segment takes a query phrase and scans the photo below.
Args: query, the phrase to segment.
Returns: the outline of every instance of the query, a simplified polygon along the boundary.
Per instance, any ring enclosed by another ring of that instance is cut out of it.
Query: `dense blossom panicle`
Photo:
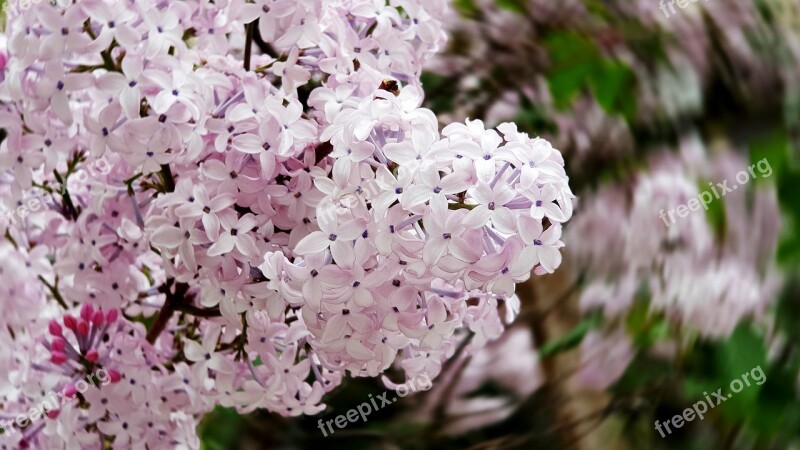
[[[645,0],[606,0],[598,10],[581,0],[531,0],[520,2],[516,12],[495,0],[474,0],[469,3],[481,14],[451,14],[445,18],[445,27],[454,38],[448,46],[434,57],[426,68],[445,78],[440,84],[455,87],[447,90],[449,111],[438,111],[441,121],[460,120],[480,112],[487,123],[493,125],[513,117],[531,105],[556,127],[551,139],[569,158],[573,177],[595,176],[598,165],[637,155],[642,149],[637,147],[638,128],[663,124],[682,134],[686,129],[684,122],[707,118],[707,105],[714,97],[715,78],[723,76],[727,89],[738,90],[755,107],[769,109],[780,108],[782,95],[763,96],[763,92],[790,93],[797,89],[798,67],[764,51],[759,41],[750,36],[770,33],[775,46],[787,49],[787,58],[795,62],[800,52],[797,45],[797,2],[778,0],[760,4],[748,1],[732,3],[707,1],[693,2],[692,7],[673,9],[668,2]],[[552,88],[553,79],[561,77],[562,63],[552,41],[543,38],[554,28],[566,34],[564,54],[580,52],[588,46],[596,47],[605,62],[620,64],[630,71],[632,95],[628,96],[636,105],[634,118],[608,106],[599,95],[584,89],[565,105],[558,99],[564,92]],[[640,32],[631,23],[647,27],[653,38],[643,53],[639,47]],[[654,59],[651,50],[657,48],[664,57]],[[614,16],[604,17],[611,10]]]
[[[69,401],[29,425],[0,435],[0,444],[60,448],[199,448],[194,428],[201,415],[220,404],[248,412],[261,407],[290,417],[324,410],[324,396],[348,376],[383,377],[388,386],[399,381],[393,365],[408,379],[421,375],[435,377],[457,346],[470,338],[469,352],[498,337],[520,308],[514,285],[560,266],[562,224],[571,218],[573,197],[560,153],[543,139],[530,137],[508,122],[492,130],[476,119],[439,128],[437,117],[422,105],[421,68],[445,42],[441,24],[448,3],[443,0],[337,1],[302,0],[156,1],[83,0],[34,3],[7,22],[7,58],[0,85],[0,125],[7,133],[0,147],[2,206],[0,268],[5,311],[0,320],[1,363],[0,394],[5,410],[26,415],[49,390],[68,393]],[[82,390],[77,383],[99,369],[108,374],[110,383]]]
[[[722,153],[712,158],[703,156],[704,152],[688,155],[683,141],[681,157],[660,154],[647,171],[637,173],[628,184],[606,186],[580,200],[580,211],[566,234],[571,243],[566,257],[580,286],[579,303],[583,314],[603,316],[606,324],[583,339],[581,347],[581,366],[576,380],[584,389],[603,390],[616,383],[637,353],[625,325],[645,308],[649,319],[668,329],[707,340],[721,340],[731,335],[738,326],[750,319],[760,322],[764,319],[783,282],[784,275],[775,266],[774,260],[780,226],[780,216],[775,189],[764,186],[742,188],[714,201],[723,203],[726,225],[724,230],[716,227],[701,210],[666,226],[658,214],[659,209],[667,211],[698,197],[706,179],[734,180],[737,172],[747,167],[734,153]],[[672,358],[681,344],[678,339],[666,337],[646,350],[652,355]],[[595,239],[579,240],[576,236],[593,234]],[[764,239],[746,239],[756,233]]]
[[[658,210],[667,211],[698,197],[706,179],[734,180],[737,172],[747,167],[741,159],[730,151],[708,158],[696,139],[690,136],[682,141],[680,156],[661,155],[652,162],[649,171],[638,173],[627,187],[606,187],[582,199],[581,213],[572,224],[568,236],[597,233],[598,239],[574,241],[568,251],[577,273],[583,274],[589,282],[583,287],[579,303],[585,312],[600,311],[612,323],[620,323],[645,297],[649,299],[648,310],[654,317],[663,316],[668,323],[707,339],[721,339],[729,336],[746,318],[762,318],[780,287],[783,276],[773,265],[781,219],[775,190],[767,186],[741,187],[714,201],[723,203],[726,226],[723,230],[715,227],[702,209],[673,223],[659,217]],[[587,387],[604,389],[623,372],[610,372],[594,355],[599,353],[624,365],[630,363],[632,347],[623,335],[613,328],[584,342],[584,364],[582,380]],[[755,231],[765,239],[747,239]]]

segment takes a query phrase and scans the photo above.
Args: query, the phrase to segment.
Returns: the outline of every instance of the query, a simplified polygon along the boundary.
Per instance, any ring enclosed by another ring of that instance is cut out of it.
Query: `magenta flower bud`
[[[116,309],[112,309],[107,312],[106,317],[106,321],[108,324],[112,324],[117,320],[118,316],[118,310]]]
[[[71,383],[66,386],[65,387],[63,392],[68,398],[72,398],[76,396],[77,392],[77,390],[74,384],[72,383]]]
[[[51,350],[55,352],[62,352],[64,351],[66,346],[66,342],[63,338],[59,337],[56,337],[52,340],[51,345]]]
[[[54,351],[51,355],[51,359],[50,357],[51,362],[55,364],[60,365],[65,363],[67,359],[66,355],[63,353],[58,351]]]
[[[57,419],[60,414],[60,410],[58,409],[54,410],[51,410],[46,412],[46,415],[51,419]]]
[[[110,379],[112,383],[116,383],[120,381],[122,377],[121,376],[120,372],[116,371],[118,370],[110,369],[112,370],[108,370],[109,379]]]
[[[77,333],[84,336],[88,335],[90,328],[88,322],[81,320],[78,324],[76,329]]]
[[[62,336],[62,329],[60,325],[54,320],[50,322],[48,326],[50,334],[54,336]]]
[[[69,315],[65,315],[63,321],[66,328],[75,331],[77,326],[77,321],[73,316]]]
[[[91,321],[93,325],[98,327],[103,325],[105,321],[105,317],[103,313],[104,312],[97,310],[99,311],[95,311]]]
[[[87,303],[82,306],[80,313],[81,318],[87,322],[91,321],[91,319],[94,313],[94,309],[92,305]]]
[[[85,358],[91,362],[94,363],[99,359],[99,354],[96,349],[93,349],[86,353]]]

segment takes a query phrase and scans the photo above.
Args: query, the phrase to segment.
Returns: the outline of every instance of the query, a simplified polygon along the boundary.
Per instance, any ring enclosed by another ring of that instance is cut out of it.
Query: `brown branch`
[[[217,308],[202,308],[189,304],[183,304],[175,306],[176,310],[185,313],[198,317],[206,318],[221,317],[221,311]]]
[[[147,341],[153,344],[166,327],[173,315],[178,309],[186,306],[190,297],[186,297],[190,285],[183,283],[179,283],[175,284],[174,279],[170,278],[163,285],[159,287],[159,291],[166,295],[166,300],[155,321],[147,334]],[[174,285],[174,292],[171,291]]]
[[[469,356],[462,360],[461,356],[475,334],[471,330],[468,335],[460,342],[452,357],[444,363],[441,372],[443,380],[452,371],[452,376],[441,395],[438,404],[433,413],[433,417],[430,428],[432,432],[440,431],[446,417],[447,407],[458,383],[460,377],[470,360]]]
[[[146,339],[149,343],[154,344],[158,337],[165,328],[175,311],[174,307],[168,299],[160,311],[154,323],[153,322],[152,328],[148,331]]]
[[[164,188],[166,192],[174,192],[175,188],[175,181],[169,165],[165,164],[161,165],[161,169],[160,173],[163,181]]]
[[[252,47],[256,25],[256,21],[254,21],[245,25],[246,39],[244,51],[244,68],[247,72],[250,70],[252,54]]]
[[[315,149],[315,164],[318,164],[334,151],[331,143],[329,142],[321,142]]]
[[[254,31],[253,40],[256,45],[262,53],[270,56],[278,60],[279,55],[278,53],[271,44],[264,41],[260,33],[258,25],[260,19],[256,19],[254,27]]]
[[[550,321],[539,320],[541,318],[549,316],[551,311],[562,307],[551,302],[566,303],[571,295],[566,295],[566,298],[549,298],[541,295],[537,285],[529,282],[520,285],[520,297],[525,299],[534,312],[528,321],[535,344],[537,348],[552,339],[558,324],[562,325],[566,322],[574,322],[568,311],[561,310],[562,315],[554,318]],[[570,424],[576,420],[574,413],[560,399],[568,398],[568,388],[559,382],[563,380],[560,368],[566,362],[562,356],[555,355],[550,357],[543,358],[540,362],[545,381],[539,391],[546,401],[555,406],[554,419],[558,422]],[[554,428],[552,436],[564,449],[573,446],[580,448],[576,443],[581,439],[576,430],[569,427]],[[547,280],[541,279],[539,283],[555,281],[551,278]],[[571,289],[567,289],[568,294]]]

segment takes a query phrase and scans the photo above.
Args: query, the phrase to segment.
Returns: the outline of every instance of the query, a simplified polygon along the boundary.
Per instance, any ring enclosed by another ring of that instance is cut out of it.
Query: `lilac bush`
[[[536,358],[542,376],[535,395],[498,387],[492,369],[481,373],[481,383],[452,369],[453,389],[438,398],[440,405],[430,417],[428,440],[440,429],[456,430],[448,448],[484,447],[607,448],[616,446],[640,448],[769,446],[788,449],[796,440],[796,427],[772,428],[796,406],[796,321],[798,234],[797,205],[798,67],[797,2],[696,2],[666,18],[655,1],[520,1],[462,0],[445,25],[452,40],[433,59],[423,77],[430,92],[425,104],[437,111],[441,122],[479,115],[490,125],[514,118],[521,130],[543,132],[570,162],[571,186],[580,199],[563,235],[569,244],[559,273],[518,289],[524,307],[514,326],[527,327],[535,339],[526,348],[515,348],[517,359]],[[683,410],[686,404],[761,364],[774,384],[735,400],[701,425],[696,423],[665,441],[651,424],[668,410]],[[703,197],[704,207],[674,221],[659,215]],[[711,190],[726,182],[735,190],[712,197]],[[489,348],[487,357],[501,362],[506,351]],[[510,420],[497,404],[515,408]],[[764,170],[746,177],[757,161]],[[482,428],[474,429],[480,412]]]
[[[346,377],[382,377],[388,386],[403,382],[391,368],[400,368],[406,380],[422,375],[434,378],[460,345],[472,352],[499,335],[520,309],[514,285],[560,266],[561,225],[572,216],[572,196],[560,152],[543,139],[528,137],[509,122],[488,130],[480,120],[451,124],[440,131],[435,113],[422,107],[421,68],[443,45],[446,1],[192,0],[60,1],[35,3],[6,23],[7,60],[0,85],[0,125],[7,133],[0,147],[3,220],[0,267],[4,313],[0,319],[0,404],[1,446],[45,448],[199,448],[195,428],[201,416],[219,404],[246,412],[261,408],[287,416],[312,415],[324,409],[324,396]],[[86,386],[82,381],[99,369],[108,372],[111,384]],[[76,174],[102,160],[106,170],[76,180]],[[50,391],[61,393],[59,405],[42,406]],[[48,204],[30,203],[44,194],[56,200]]]

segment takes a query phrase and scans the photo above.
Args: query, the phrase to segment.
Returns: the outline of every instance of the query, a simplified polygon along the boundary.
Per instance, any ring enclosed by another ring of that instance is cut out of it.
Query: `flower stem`
[[[161,174],[164,185],[166,192],[174,192],[175,188],[175,183],[174,178],[169,165],[165,164],[161,166]]]
[[[175,312],[183,312],[198,317],[206,318],[221,317],[221,311],[217,308],[202,308],[192,305],[193,295],[188,295],[189,285],[185,283],[175,283],[174,279],[170,278],[162,285],[158,288],[158,292],[167,295],[164,303],[147,335],[147,339],[152,345],[164,330]],[[171,291],[174,285],[174,292]]]
[[[461,203],[448,203],[448,209],[452,210],[465,209],[471,210],[475,208],[477,205],[473,205]]]
[[[147,334],[147,341],[153,344],[166,327],[174,313],[177,309],[177,305],[184,302],[186,294],[189,288],[188,284],[182,283],[174,283],[174,279],[170,278],[163,285],[159,287],[159,291],[166,295],[165,302],[155,321]],[[173,285],[175,287],[174,292],[171,292]]]
[[[39,275],[38,278],[48,289],[53,297],[59,304],[61,306],[66,310],[70,309],[69,308],[64,299],[60,293],[57,287],[58,283],[58,280],[55,281],[55,286],[49,284],[43,277],[44,276]]]
[[[250,71],[252,52],[252,47],[255,29],[256,20],[252,22],[245,25],[246,40],[244,51],[244,68],[246,71]]]
[[[63,213],[66,218],[72,220],[77,220],[80,213],[75,206],[68,191],[66,182],[68,175],[63,178],[61,176],[55,169],[53,172],[57,181],[61,187],[61,194],[63,202]]]

